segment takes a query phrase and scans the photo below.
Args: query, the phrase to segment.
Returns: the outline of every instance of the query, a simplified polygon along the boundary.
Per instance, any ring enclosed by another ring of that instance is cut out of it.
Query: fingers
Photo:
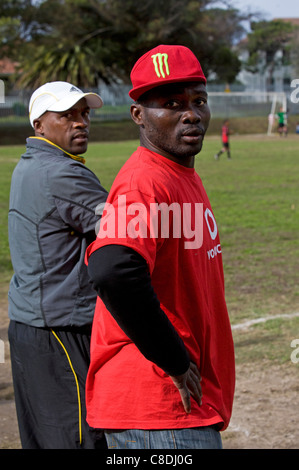
[[[174,384],[177,388],[180,394],[183,405],[186,413],[190,413],[191,409],[190,393],[187,384],[187,380],[190,368],[184,374],[176,376],[170,376]]]
[[[191,406],[190,393],[187,387],[183,387],[185,388],[180,388],[179,391],[184,408],[185,411],[188,415],[191,411]]]
[[[190,366],[189,371],[189,375],[187,381],[187,385],[189,389],[191,394],[200,406],[202,403],[202,390],[200,382],[201,382],[201,377],[197,367],[195,364],[191,363]]]
[[[186,413],[191,413],[191,401],[190,394],[200,406],[202,403],[202,391],[200,381],[201,383],[201,378],[200,374],[196,365],[190,362],[190,367],[186,373],[179,376],[171,376],[171,380],[172,379],[180,394],[184,409]]]
[[[197,376],[199,380],[201,380],[201,376],[199,371],[198,368],[195,363],[191,362],[190,363],[190,368],[189,366],[190,371],[191,371]]]

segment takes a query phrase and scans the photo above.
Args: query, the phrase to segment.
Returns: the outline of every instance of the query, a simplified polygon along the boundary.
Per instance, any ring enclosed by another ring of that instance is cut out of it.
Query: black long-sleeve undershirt
[[[162,309],[152,286],[150,275],[145,259],[134,250],[121,245],[111,245],[100,248],[91,254],[88,264],[88,272],[95,289],[108,310],[125,333],[135,344],[145,357],[156,364],[169,375],[180,375],[187,371],[190,363],[189,357],[183,342]]]

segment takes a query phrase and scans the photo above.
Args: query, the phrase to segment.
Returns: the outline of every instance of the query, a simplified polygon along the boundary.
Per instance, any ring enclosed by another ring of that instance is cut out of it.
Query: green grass
[[[230,293],[231,310],[237,320],[249,315],[291,310],[299,306],[298,268],[299,250],[299,224],[298,157],[299,139],[260,138],[240,137],[232,140],[232,162],[223,157],[212,166],[211,158],[197,159],[197,168],[202,177],[213,206],[221,235],[227,289]],[[214,142],[208,141],[205,146],[204,155],[208,153],[212,154],[215,147]]]
[[[202,153],[196,157],[196,169],[202,179],[210,199],[217,221],[221,239],[225,276],[227,303],[232,323],[237,323],[243,320],[262,316],[299,311],[299,278],[298,271],[299,249],[299,161],[298,157],[299,143],[299,136],[290,136],[286,139],[275,136],[270,138],[261,135],[257,137],[243,136],[234,136],[231,140],[232,160],[228,161],[223,154],[219,161],[215,161],[213,156],[220,147],[219,137],[207,136]],[[245,357],[265,357],[269,359],[288,360],[290,351],[290,341],[299,336],[299,318],[291,320],[275,322],[271,321],[254,327],[248,332],[238,333],[235,339],[239,360],[242,361]],[[10,258],[7,237],[7,215],[11,172],[24,149],[24,145],[14,147],[0,147],[1,172],[0,177],[0,269],[0,287],[2,294],[6,291],[11,272]],[[123,142],[91,143],[86,156],[87,165],[95,172],[108,191],[116,174],[126,160],[139,144],[136,140]]]
[[[236,362],[240,364],[249,363],[256,363],[265,360],[269,362],[274,362],[278,364],[283,364],[290,363],[290,357],[293,350],[291,347],[291,341],[299,336],[299,320],[297,316],[296,318],[283,318],[271,319],[264,323],[252,326],[249,330],[241,331],[234,333],[235,352]]]

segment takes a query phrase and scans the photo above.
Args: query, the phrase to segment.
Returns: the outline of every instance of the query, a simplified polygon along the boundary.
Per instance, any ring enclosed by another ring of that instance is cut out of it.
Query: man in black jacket
[[[26,449],[39,448],[92,448],[106,446],[102,434],[90,429],[86,422],[85,399],[85,381],[90,358],[89,354],[90,336],[96,298],[90,282],[84,260],[85,249],[95,237],[95,226],[98,218],[95,214],[96,205],[106,200],[107,193],[93,172],[88,169],[81,154],[87,150],[90,121],[89,108],[100,108],[103,103],[99,94],[85,93],[67,82],[50,82],[37,89],[32,95],[29,106],[30,121],[36,136],[28,138],[26,151],[14,170],[11,183],[9,215],[9,239],[12,263],[14,271],[9,290],[9,337],[16,406],[22,447]]]

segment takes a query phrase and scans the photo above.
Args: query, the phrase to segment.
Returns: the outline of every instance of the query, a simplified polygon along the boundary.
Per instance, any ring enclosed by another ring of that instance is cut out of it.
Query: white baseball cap
[[[99,108],[103,106],[102,98],[98,94],[91,92],[85,93],[75,86],[69,83],[61,81],[57,81],[53,82],[48,82],[37,89],[32,95],[29,104],[29,117],[32,127],[34,127],[33,123],[35,119],[37,119],[47,111],[60,112],[66,111],[76,104],[80,99],[85,98],[89,107],[92,108]]]

